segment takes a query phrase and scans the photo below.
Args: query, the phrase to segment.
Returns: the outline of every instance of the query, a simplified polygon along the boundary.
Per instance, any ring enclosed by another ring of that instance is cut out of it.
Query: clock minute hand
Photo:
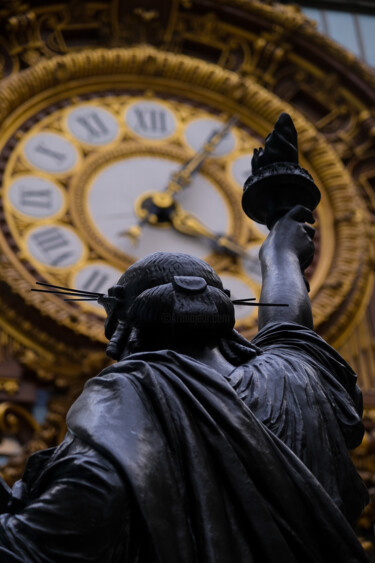
[[[229,119],[222,128],[212,133],[204,144],[202,148],[175,173],[173,173],[165,191],[168,194],[173,195],[190,184],[192,180],[192,176],[197,172],[198,172],[204,161],[214,150],[227,133],[230,128],[237,122],[237,118],[233,118]]]

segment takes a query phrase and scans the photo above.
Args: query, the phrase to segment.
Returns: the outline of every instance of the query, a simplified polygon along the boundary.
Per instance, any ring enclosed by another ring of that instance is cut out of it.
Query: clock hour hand
[[[168,194],[173,195],[190,184],[192,180],[193,175],[198,172],[206,158],[211,155],[220,142],[225,136],[231,127],[237,122],[237,118],[233,117],[226,122],[222,128],[213,132],[212,133],[199,151],[190,159],[177,171],[173,173],[165,191]]]
[[[171,225],[177,231],[186,235],[190,236],[203,238],[210,241],[215,251],[224,252],[229,255],[245,258],[247,257],[246,251],[239,245],[229,237],[220,233],[213,233],[194,216],[183,209],[180,204],[175,201],[172,196],[164,192],[153,192],[144,194],[136,207],[137,214],[139,218],[139,222],[125,231],[118,234],[121,236],[127,236],[135,245],[138,241],[141,233],[142,226],[146,224],[150,224],[156,227]]]
[[[141,234],[142,225],[149,224],[155,226],[164,226],[171,225],[176,230],[181,233],[189,236],[198,237],[208,240],[215,251],[219,252],[223,252],[229,255],[240,257],[245,259],[250,258],[243,247],[224,234],[212,232],[193,215],[184,210],[179,203],[174,200],[172,196],[164,192],[151,192],[143,195],[136,208],[139,219],[138,223],[118,234],[128,237],[134,245],[137,243]]]
[[[223,252],[230,255],[245,258],[248,256],[244,248],[238,244],[229,237],[223,234],[217,233],[213,233],[194,216],[184,210],[177,204],[175,211],[171,214],[170,219],[172,226],[178,231],[186,235],[204,238],[210,241],[215,251]]]

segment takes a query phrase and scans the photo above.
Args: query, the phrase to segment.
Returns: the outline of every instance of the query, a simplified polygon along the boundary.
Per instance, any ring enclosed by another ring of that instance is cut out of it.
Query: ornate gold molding
[[[5,402],[0,404],[0,432],[7,434],[18,434],[20,430],[20,424],[25,423],[34,432],[40,430],[40,426],[37,422],[27,410],[15,404]]]

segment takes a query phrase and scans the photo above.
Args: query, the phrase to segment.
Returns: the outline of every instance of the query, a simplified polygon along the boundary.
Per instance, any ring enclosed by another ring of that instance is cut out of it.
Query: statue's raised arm
[[[280,219],[276,223],[270,232],[260,251],[260,258],[262,269],[262,281],[261,302],[267,302],[271,297],[274,302],[286,303],[289,307],[259,308],[258,325],[261,330],[267,323],[285,321],[295,322],[313,329],[313,320],[311,306],[306,283],[303,274],[304,269],[311,263],[314,255],[314,246],[313,239],[315,231],[308,223],[313,223],[314,221],[311,211],[301,206],[296,206]]]
[[[297,133],[292,120],[288,114],[282,113],[276,123],[274,129],[266,138],[264,149],[255,149],[252,161],[252,174],[245,183],[243,199],[243,207],[246,214],[255,221],[267,225],[270,229],[270,233],[260,251],[263,278],[261,300],[265,302],[271,299],[276,302],[288,303],[289,308],[264,308],[259,311],[259,329],[271,322],[290,321],[312,328],[313,324],[310,301],[308,295],[308,286],[303,277],[303,272],[310,264],[314,255],[313,239],[315,231],[308,223],[314,223],[312,212],[320,200],[320,193],[309,173],[298,164],[298,156]]]

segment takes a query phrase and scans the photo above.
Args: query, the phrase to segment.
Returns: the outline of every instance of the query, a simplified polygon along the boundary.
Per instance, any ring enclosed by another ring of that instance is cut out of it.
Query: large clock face
[[[4,123],[0,140],[0,173],[2,180],[0,211],[0,247],[8,263],[0,272],[2,279],[12,276],[14,290],[25,300],[66,327],[96,340],[103,340],[103,310],[91,302],[65,302],[58,296],[29,293],[36,280],[104,293],[134,261],[157,250],[189,253],[204,259],[215,268],[234,298],[259,298],[261,285],[259,249],[268,232],[266,228],[249,220],[242,211],[241,200],[244,181],[250,175],[252,150],[260,146],[282,109],[278,107],[269,115],[275,101],[262,90],[261,95],[248,83],[245,90],[239,77],[204,63],[152,50],[129,50],[75,54],[30,70],[25,88],[23,76],[17,84],[6,89],[9,117],[0,112]],[[319,177],[329,184],[325,166],[316,173],[317,181],[322,189],[323,202],[318,211],[318,241],[325,243],[324,255],[318,253],[310,273],[313,300],[325,281],[334,255],[332,228],[332,209]],[[256,329],[256,308],[236,307],[237,327],[249,335]],[[301,137],[302,145],[314,137],[305,131]],[[316,172],[303,158],[301,164]],[[244,94],[244,103],[236,101]],[[325,302],[321,309],[326,316]]]
[[[59,107],[50,107],[47,116],[42,116],[26,131],[9,159],[4,176],[3,194],[5,218],[22,257],[30,263],[37,274],[49,282],[94,291],[106,291],[129,265],[139,258],[158,250],[189,253],[204,259],[216,268],[235,298],[259,296],[261,279],[258,252],[267,230],[247,219],[241,208],[242,185],[251,172],[251,154],[256,140],[235,120],[228,122],[229,116],[180,98],[174,99],[141,91],[133,94],[108,95],[104,92],[76,97]],[[176,176],[201,154],[198,164],[189,168],[187,180],[176,187]],[[237,318],[243,323],[249,322],[254,313],[245,308],[237,312]],[[172,219],[177,214],[190,222],[188,232]],[[93,311],[96,305],[83,303],[83,311]],[[214,144],[207,150],[209,141]]]

